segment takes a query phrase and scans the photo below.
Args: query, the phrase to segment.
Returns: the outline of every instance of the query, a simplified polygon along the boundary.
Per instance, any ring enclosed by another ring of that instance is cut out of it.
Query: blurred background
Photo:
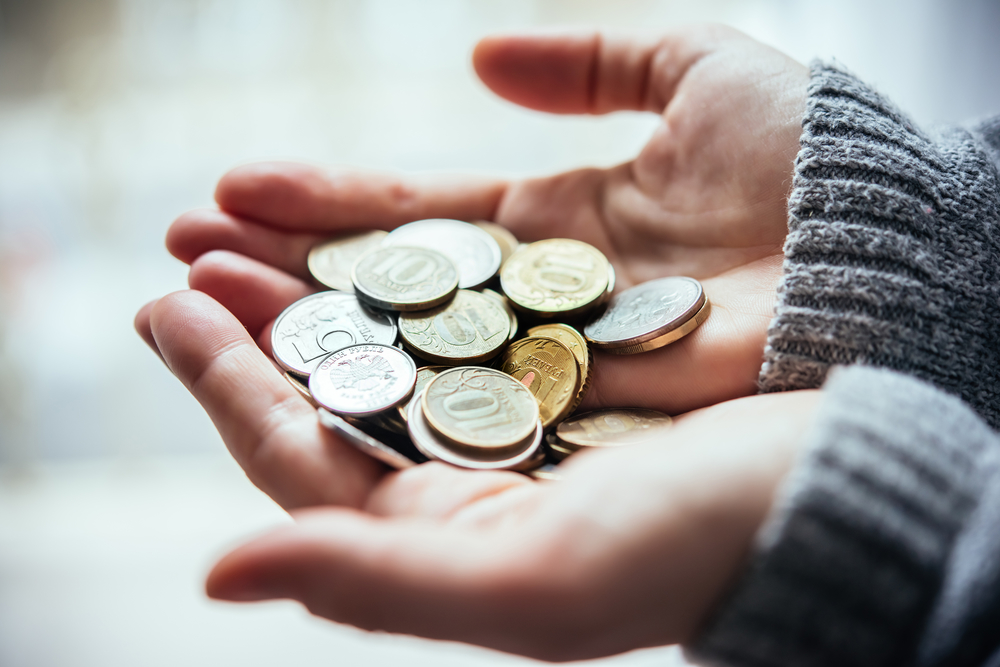
[[[531,176],[584,165],[609,165],[630,158],[651,134],[656,118],[630,112],[597,118],[554,117],[513,107],[493,97],[475,78],[468,59],[476,39],[489,32],[553,26],[599,26],[618,31],[656,32],[698,21],[726,22],[802,60],[834,56],[888,94],[921,123],[957,122],[1000,111],[1000,1],[843,0],[839,3],[780,0],[222,0],[0,0],[0,666],[13,667],[152,665],[518,665],[529,661],[453,644],[371,634],[316,621],[290,602],[242,607],[210,603],[201,592],[203,577],[218,555],[247,536],[287,520],[233,465],[207,417],[132,331],[133,312],[146,301],[185,286],[186,269],[164,251],[162,240],[170,221],[188,208],[211,205],[214,181],[231,166],[258,159],[283,158],[390,169],[469,171]],[[656,648],[599,662],[610,665],[681,664],[677,650]]]

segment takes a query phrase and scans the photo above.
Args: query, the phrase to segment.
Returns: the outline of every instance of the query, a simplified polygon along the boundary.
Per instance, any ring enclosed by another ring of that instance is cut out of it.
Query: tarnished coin
[[[324,409],[320,408],[318,412],[321,423],[327,428],[335,432],[352,445],[364,453],[395,469],[403,469],[412,467],[418,463],[399,452],[336,415]]]
[[[436,365],[418,368],[416,380],[412,397],[407,401],[401,404],[397,407],[397,411],[404,425],[408,417],[408,408],[409,404],[416,396],[420,394],[426,385],[438,374],[452,367],[446,366]]]
[[[438,436],[452,442],[479,449],[501,450],[515,447],[534,432],[539,418],[538,402],[529,390],[510,375],[494,369],[479,367],[459,367],[440,373],[423,390],[423,413],[428,423]]]
[[[357,297],[378,308],[400,311],[412,311],[428,309],[449,301],[457,290],[458,282],[458,273],[454,264],[441,253],[426,248],[395,245],[372,250],[357,260],[352,271],[352,279]]]
[[[557,428],[555,432],[561,447],[568,450],[595,447],[613,447],[655,441],[662,437],[665,430],[672,426],[672,420],[670,416],[654,410],[637,409],[606,409],[584,413],[563,421]]]
[[[407,422],[412,442],[420,452],[429,458],[445,462],[462,468],[494,470],[502,469],[517,470],[531,469],[541,464],[543,455],[541,448],[543,431],[541,421],[536,422],[535,430],[529,437],[515,447],[498,451],[489,449],[461,446],[438,437],[427,422],[423,411],[422,395],[416,397],[410,402]]]
[[[493,298],[471,290],[459,290],[449,303],[430,310],[401,314],[399,321],[402,339],[413,353],[433,363],[449,365],[465,365],[484,362],[496,356],[509,339],[510,318],[500,302]]]
[[[503,295],[491,289],[486,288],[482,290],[482,294],[496,299],[500,302],[510,319],[510,332],[508,338],[509,342],[516,337],[518,330],[518,322],[516,314],[510,304],[508,299]]]
[[[632,354],[657,349],[677,340],[697,328],[708,316],[710,306],[700,283],[696,279],[685,277],[668,277],[645,282],[628,289],[613,297],[606,311],[586,326],[584,330],[587,340],[597,348],[617,354]]]
[[[485,221],[476,221],[472,223],[489,234],[497,243],[501,251],[501,267],[519,246],[519,240],[505,227],[496,223]]]
[[[564,317],[581,314],[600,304],[608,290],[609,278],[609,262],[599,250],[584,242],[568,239],[549,239],[530,244],[519,250],[507,261],[501,273],[501,284],[504,292],[514,306],[539,317]]]
[[[539,402],[540,415],[543,425],[546,429],[564,419],[573,408],[581,381],[578,363],[572,352],[562,343],[552,338],[531,336],[512,343],[503,354],[501,369],[527,387]]]
[[[592,364],[590,349],[583,335],[573,327],[560,323],[538,325],[528,330],[527,335],[553,338],[563,343],[573,354],[580,368],[580,387],[570,412],[582,401],[589,387]]]
[[[450,259],[458,271],[460,288],[465,289],[480,287],[496,275],[500,267],[502,256],[500,247],[490,234],[470,223],[448,219],[427,219],[405,224],[392,231],[381,241],[384,247],[406,246],[427,248],[439,252]]]
[[[318,404],[332,412],[357,417],[370,415],[396,406],[411,395],[416,377],[416,365],[406,353],[388,345],[356,345],[344,349],[325,357],[309,378],[309,390]]]
[[[306,378],[325,355],[351,345],[364,343],[392,345],[397,337],[397,325],[390,316],[367,308],[353,295],[340,292],[320,292],[297,301],[280,314],[271,330],[272,353],[278,364],[285,370]]]
[[[322,284],[332,289],[350,292],[354,291],[351,271],[356,260],[367,252],[378,247],[388,233],[382,230],[374,230],[339,237],[313,247],[308,254],[307,265],[312,276]]]
[[[300,379],[295,375],[285,371],[284,377],[295,390],[298,393],[314,407],[318,407],[309,390],[307,385],[307,381]]]

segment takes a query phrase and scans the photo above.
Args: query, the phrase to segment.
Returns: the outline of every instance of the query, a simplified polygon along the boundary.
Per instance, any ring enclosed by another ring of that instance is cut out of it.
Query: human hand
[[[809,73],[805,67],[731,29],[706,26],[645,43],[597,36],[493,37],[480,42],[473,59],[482,80],[500,95],[531,108],[560,113],[605,113],[623,108],[661,113],[663,121],[637,159],[610,169],[583,169],[552,177],[513,182],[483,179],[433,179],[334,171],[283,162],[238,167],[220,180],[216,196],[222,211],[200,210],[183,215],[168,232],[168,248],[191,266],[190,287],[208,293],[235,314],[268,352],[270,322],[291,302],[313,291],[304,260],[310,247],[334,233],[363,228],[389,228],[419,218],[493,219],[525,241],[561,236],[581,239],[599,247],[614,263],[622,287],[664,275],[689,275],[701,279],[713,306],[712,316],[696,332],[661,350],[631,357],[597,354],[595,375],[585,407],[624,405],[655,408],[674,414],[754,392],[781,267],[787,200]],[[137,320],[139,330],[155,349],[144,311]]]
[[[358,511],[324,506],[295,513],[295,524],[275,530],[233,551],[214,567],[206,585],[211,596],[240,602],[292,597],[315,614],[363,628],[468,642],[546,660],[588,659],[644,647],[691,641],[744,563],[754,535],[771,506],[775,488],[789,468],[821,396],[817,390],[741,398],[682,417],[659,443],[577,454],[565,463],[562,482],[535,483],[516,473],[464,471],[434,462],[387,475],[371,486]]]

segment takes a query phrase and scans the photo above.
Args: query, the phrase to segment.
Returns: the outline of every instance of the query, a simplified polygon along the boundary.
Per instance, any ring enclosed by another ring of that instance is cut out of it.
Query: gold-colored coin
[[[482,290],[482,294],[495,298],[500,302],[510,318],[510,332],[508,337],[508,341],[512,341],[516,337],[518,329],[518,322],[516,314],[510,304],[508,299],[503,295],[491,289],[486,288]]]
[[[517,446],[535,431],[539,418],[539,406],[533,394],[522,384],[508,374],[489,368],[468,366],[450,369],[439,374],[423,390],[423,412],[428,423],[437,435],[451,442],[478,449],[501,450]]]
[[[567,346],[553,338],[531,336],[512,343],[503,354],[501,369],[519,381],[531,391],[539,402],[540,417],[546,429],[565,419],[572,409],[581,383],[580,370],[576,358]]]
[[[378,247],[389,232],[381,230],[374,230],[334,238],[311,249],[308,255],[307,263],[310,273],[318,282],[332,289],[350,292],[354,291],[351,271],[356,260],[367,252]]]
[[[672,417],[658,411],[646,409],[606,409],[589,412],[575,416],[561,423],[556,429],[557,445],[563,450],[578,450],[583,448],[624,446],[656,441],[663,437],[664,431],[672,426]]]
[[[407,422],[408,407],[413,398],[418,396],[431,380],[443,371],[449,370],[449,366],[434,365],[418,368],[417,373],[417,377],[412,397],[398,407],[398,413],[404,424]]]
[[[509,339],[510,319],[507,313],[496,299],[471,290],[459,290],[449,303],[427,311],[401,314],[398,324],[402,338],[409,350],[418,356],[434,363],[454,366],[481,363],[493,358],[498,354]]]
[[[592,357],[589,346],[581,333],[569,325],[560,323],[538,325],[528,330],[528,336],[537,336],[553,338],[561,342],[568,347],[573,354],[579,365],[581,378],[580,387],[570,412],[575,409],[583,399],[589,387],[592,364]]]
[[[514,307],[539,317],[566,317],[581,314],[600,304],[607,293],[609,281],[609,262],[599,250],[584,242],[568,239],[549,239],[530,244],[516,252],[504,266],[501,272],[501,286]]]
[[[519,243],[518,239],[505,227],[496,223],[485,221],[477,221],[472,223],[489,234],[497,243],[501,251],[501,268],[518,247]]]
[[[318,405],[312,396],[307,386],[294,375],[288,372],[284,373],[286,379],[293,388],[306,400],[314,407],[318,407]]]

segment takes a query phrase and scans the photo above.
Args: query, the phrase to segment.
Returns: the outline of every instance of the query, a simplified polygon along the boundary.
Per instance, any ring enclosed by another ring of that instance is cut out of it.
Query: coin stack
[[[390,232],[372,231],[338,237],[311,249],[307,266],[317,282],[328,288],[292,304],[278,317],[272,331],[272,352],[291,385],[319,410],[321,422],[370,455],[396,469],[434,459],[469,469],[521,470],[541,479],[558,479],[555,464],[577,451],[655,440],[672,423],[669,416],[651,410],[613,409],[574,415],[589,387],[595,351],[629,355],[657,349],[690,333],[707,318],[710,306],[699,281],[685,277],[665,277],[637,285],[613,296],[616,272],[600,250],[575,239],[546,239],[522,245],[507,229],[493,223],[435,219],[408,223]],[[534,325],[522,331],[521,320]]]

